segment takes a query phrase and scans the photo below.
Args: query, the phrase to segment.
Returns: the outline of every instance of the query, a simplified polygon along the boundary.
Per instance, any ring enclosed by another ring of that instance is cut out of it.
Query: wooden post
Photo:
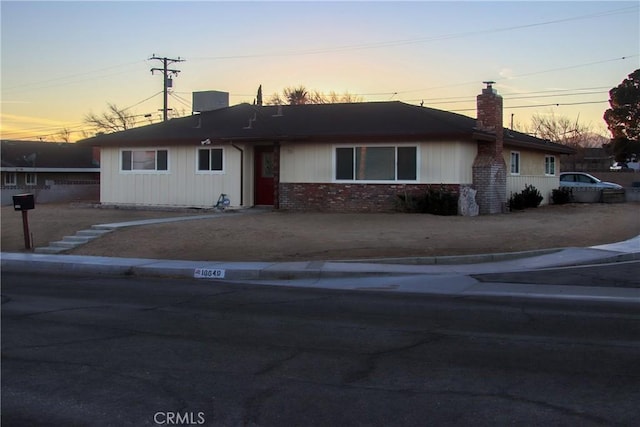
[[[31,242],[29,230],[28,219],[28,211],[26,210],[22,210],[23,228],[25,247],[26,249],[30,250],[31,248]]]

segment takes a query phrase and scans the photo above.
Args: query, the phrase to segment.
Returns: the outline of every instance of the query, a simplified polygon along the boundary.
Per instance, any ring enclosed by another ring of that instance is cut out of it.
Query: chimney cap
[[[488,93],[497,94],[497,92],[496,90],[492,88],[492,85],[496,83],[495,81],[490,81],[484,81],[482,82],[488,86],[482,90],[483,93]]]

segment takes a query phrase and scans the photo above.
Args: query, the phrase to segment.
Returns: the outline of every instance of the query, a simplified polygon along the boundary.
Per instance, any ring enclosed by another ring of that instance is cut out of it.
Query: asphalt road
[[[46,276],[6,273],[2,274],[2,426],[115,425],[307,426],[578,425],[636,425],[640,416],[640,319],[637,306],[620,304],[478,300],[369,292],[353,292],[160,279]]]

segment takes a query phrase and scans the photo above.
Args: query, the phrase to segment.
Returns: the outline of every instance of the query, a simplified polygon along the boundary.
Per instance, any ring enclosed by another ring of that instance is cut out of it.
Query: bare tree
[[[550,114],[544,115],[537,114],[532,117],[531,124],[527,132],[537,137],[571,147],[576,151],[575,154],[562,159],[562,162],[570,168],[575,169],[578,164],[584,163],[585,152],[590,148],[601,148],[608,140],[594,132],[589,125],[581,124],[578,116],[575,121],[565,117],[556,117],[552,111]]]
[[[110,133],[125,130],[135,126],[136,123],[135,116],[125,111],[127,110],[120,109],[114,104],[108,103],[108,111],[98,115],[91,113],[87,114],[84,119],[84,122],[95,130],[95,133]]]
[[[339,94],[333,91],[329,92],[329,94],[325,94],[318,91],[314,91],[310,97],[310,103],[319,104],[344,103],[350,103],[363,102],[362,98],[356,95],[346,92],[342,94]]]
[[[71,136],[72,132],[67,128],[65,126],[57,135],[57,136],[62,142],[69,143],[71,142]]]
[[[356,95],[346,92],[343,94],[339,94],[333,91],[329,92],[329,94],[325,94],[316,90],[310,92],[303,85],[296,87],[289,87],[284,89],[281,97],[278,93],[274,93],[266,103],[268,105],[281,105],[288,104],[292,105],[311,104],[349,103],[362,102],[362,98]]]

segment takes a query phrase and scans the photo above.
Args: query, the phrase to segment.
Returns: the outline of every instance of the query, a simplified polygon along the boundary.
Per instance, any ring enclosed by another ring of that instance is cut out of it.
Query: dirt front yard
[[[473,217],[444,217],[422,214],[364,214],[298,213],[248,210],[244,212],[229,212],[215,218],[131,227],[117,230],[74,250],[69,254],[187,260],[234,261],[281,261],[358,259],[369,258],[437,256],[508,252],[573,246],[580,247],[616,242],[640,235],[640,203],[624,203],[620,204],[573,204],[558,206],[548,206],[507,214]],[[128,221],[137,219],[206,214],[200,211],[152,211],[94,208],[86,206],[56,205],[38,205],[29,215],[36,248],[96,224]],[[2,251],[23,251],[24,245],[20,213],[6,206],[2,211]]]

